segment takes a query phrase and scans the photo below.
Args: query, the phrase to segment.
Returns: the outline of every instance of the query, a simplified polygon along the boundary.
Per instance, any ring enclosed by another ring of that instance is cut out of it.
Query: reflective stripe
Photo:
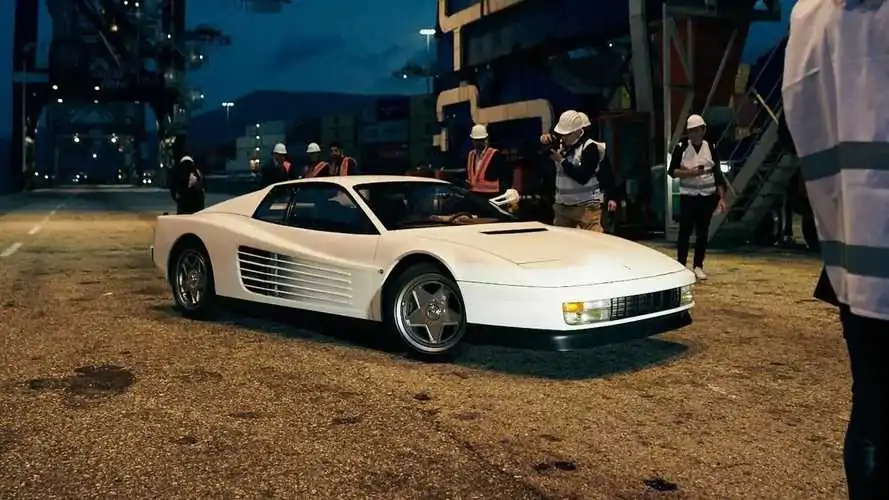
[[[467,179],[470,191],[487,194],[500,193],[500,185],[499,181],[489,181],[485,179],[487,170],[489,167],[494,156],[499,150],[487,146],[483,151],[480,159],[478,159],[476,150],[470,151],[467,160]]]
[[[806,181],[814,181],[838,174],[842,170],[867,170],[885,172],[889,172],[889,143],[883,142],[844,142],[826,150],[815,152],[801,159],[804,175]]]
[[[345,176],[349,175],[350,169],[354,162],[353,158],[346,156],[344,156],[341,161],[339,166],[338,173],[339,176]]]
[[[826,266],[838,267],[846,270],[849,274],[879,278],[889,280],[889,247],[880,247],[848,245],[838,241],[821,241],[820,252]]]
[[[710,169],[710,173],[695,177],[689,177],[679,178],[679,194],[688,195],[708,196],[716,193],[717,189],[715,175],[711,172],[715,166],[709,144],[705,139],[700,147],[700,151],[696,151],[690,142],[686,144],[685,150],[683,150],[680,164],[681,168],[692,169],[702,166],[706,169]]]
[[[840,267],[826,266],[826,273],[840,303],[848,305],[852,313],[861,316],[878,319],[889,320],[889,279],[858,275],[853,274]]]
[[[308,178],[316,177],[320,175],[323,170],[328,166],[328,163],[323,161],[319,161],[308,173],[306,176]]]
[[[575,181],[567,175],[561,165],[556,165],[555,202],[562,205],[573,206],[588,205],[603,202],[603,197],[596,174],[585,184],[581,184]],[[605,155],[605,145],[588,138],[581,147],[576,148],[566,160],[577,166],[581,163],[583,153],[588,146],[595,145],[599,151],[600,165]]]
[[[806,188],[811,204],[821,240],[842,241],[849,245],[880,247],[889,244],[889,205],[886,198],[889,191],[889,171],[854,170],[845,170],[836,175],[806,182]]]

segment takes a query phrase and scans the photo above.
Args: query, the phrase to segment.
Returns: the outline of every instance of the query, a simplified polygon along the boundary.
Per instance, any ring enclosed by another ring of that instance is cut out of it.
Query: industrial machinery
[[[17,191],[34,184],[33,180],[54,178],[61,182],[84,178],[80,171],[96,170],[90,178],[118,182],[123,175],[132,183],[139,184],[145,178],[144,174],[182,154],[186,125],[191,113],[202,104],[204,96],[200,90],[186,87],[186,71],[199,69],[207,60],[206,50],[213,45],[227,45],[231,38],[212,26],[200,25],[190,30],[185,27],[186,0],[47,0],[46,5],[52,20],[52,40],[48,48],[50,62],[46,68],[36,68],[36,52],[46,49],[38,46],[38,1],[16,0],[13,58],[13,140],[8,168],[0,170],[0,192]],[[278,12],[288,0],[243,0],[238,3],[254,13]],[[150,107],[157,120],[157,137],[146,132],[146,106]],[[28,145],[36,143],[36,152],[30,155]],[[37,138],[38,120],[41,128],[41,140]]]
[[[537,205],[528,215],[546,219],[546,197],[551,187],[542,181],[551,167],[539,157],[537,143],[540,133],[549,131],[560,113],[568,108],[584,111],[594,120],[594,137],[609,144],[609,158],[619,179],[625,181],[629,202],[616,221],[623,230],[637,233],[656,228],[675,238],[678,204],[672,200],[673,183],[664,174],[664,160],[683,134],[685,122],[690,113],[701,113],[728,131],[717,143],[738,170],[732,176],[738,196],[729,196],[731,206],[748,206],[762,191],[747,184],[761,184],[758,173],[772,150],[766,130],[752,127],[743,147],[733,131],[739,127],[733,105],[741,53],[752,23],[781,19],[781,6],[778,1],[730,0],[630,0],[609,2],[582,0],[438,0],[437,55],[435,86],[440,131],[433,139],[442,156],[442,163],[451,167],[463,165],[470,145],[468,137],[472,123],[487,123],[493,145],[511,153],[524,196]],[[756,225],[751,223],[733,228],[741,233]]]

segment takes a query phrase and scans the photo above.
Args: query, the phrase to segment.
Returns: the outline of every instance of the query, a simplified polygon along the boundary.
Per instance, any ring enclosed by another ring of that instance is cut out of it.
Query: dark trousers
[[[203,193],[188,193],[180,196],[177,201],[177,214],[192,214],[204,209],[205,202]]]
[[[687,195],[680,195],[680,211],[679,230],[677,246],[677,261],[686,266],[692,232],[696,235],[693,263],[694,267],[703,267],[707,246],[710,222],[719,200],[717,193],[709,196]]]
[[[852,377],[852,408],[844,445],[844,461],[850,500],[871,500],[889,498],[889,479],[886,464],[886,431],[889,426],[889,415],[886,408],[887,390],[889,383],[889,364],[886,359],[889,348],[889,322],[857,316],[848,311],[847,307],[841,306],[840,316],[849,354]]]

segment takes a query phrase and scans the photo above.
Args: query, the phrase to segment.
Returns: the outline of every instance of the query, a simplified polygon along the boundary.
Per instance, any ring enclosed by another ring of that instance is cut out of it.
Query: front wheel
[[[174,266],[171,273],[170,278],[174,299],[178,308],[184,316],[191,318],[202,317],[209,312],[215,298],[215,289],[211,264],[208,254],[200,244],[187,244],[177,252],[174,260]]]
[[[450,357],[456,354],[467,331],[467,324],[464,303],[457,283],[434,265],[420,264],[409,268],[395,279],[387,298],[387,322],[402,343],[413,355],[429,359],[440,359]]]

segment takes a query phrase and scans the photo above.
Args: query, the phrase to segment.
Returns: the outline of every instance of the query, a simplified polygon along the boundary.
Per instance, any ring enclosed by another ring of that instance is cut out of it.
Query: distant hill
[[[246,127],[257,122],[284,120],[289,122],[335,114],[354,114],[373,106],[376,100],[393,96],[310,92],[258,91],[236,99],[227,122],[225,111],[222,107],[193,117],[189,125],[187,138],[189,151],[203,151],[229,142],[243,135]]]

